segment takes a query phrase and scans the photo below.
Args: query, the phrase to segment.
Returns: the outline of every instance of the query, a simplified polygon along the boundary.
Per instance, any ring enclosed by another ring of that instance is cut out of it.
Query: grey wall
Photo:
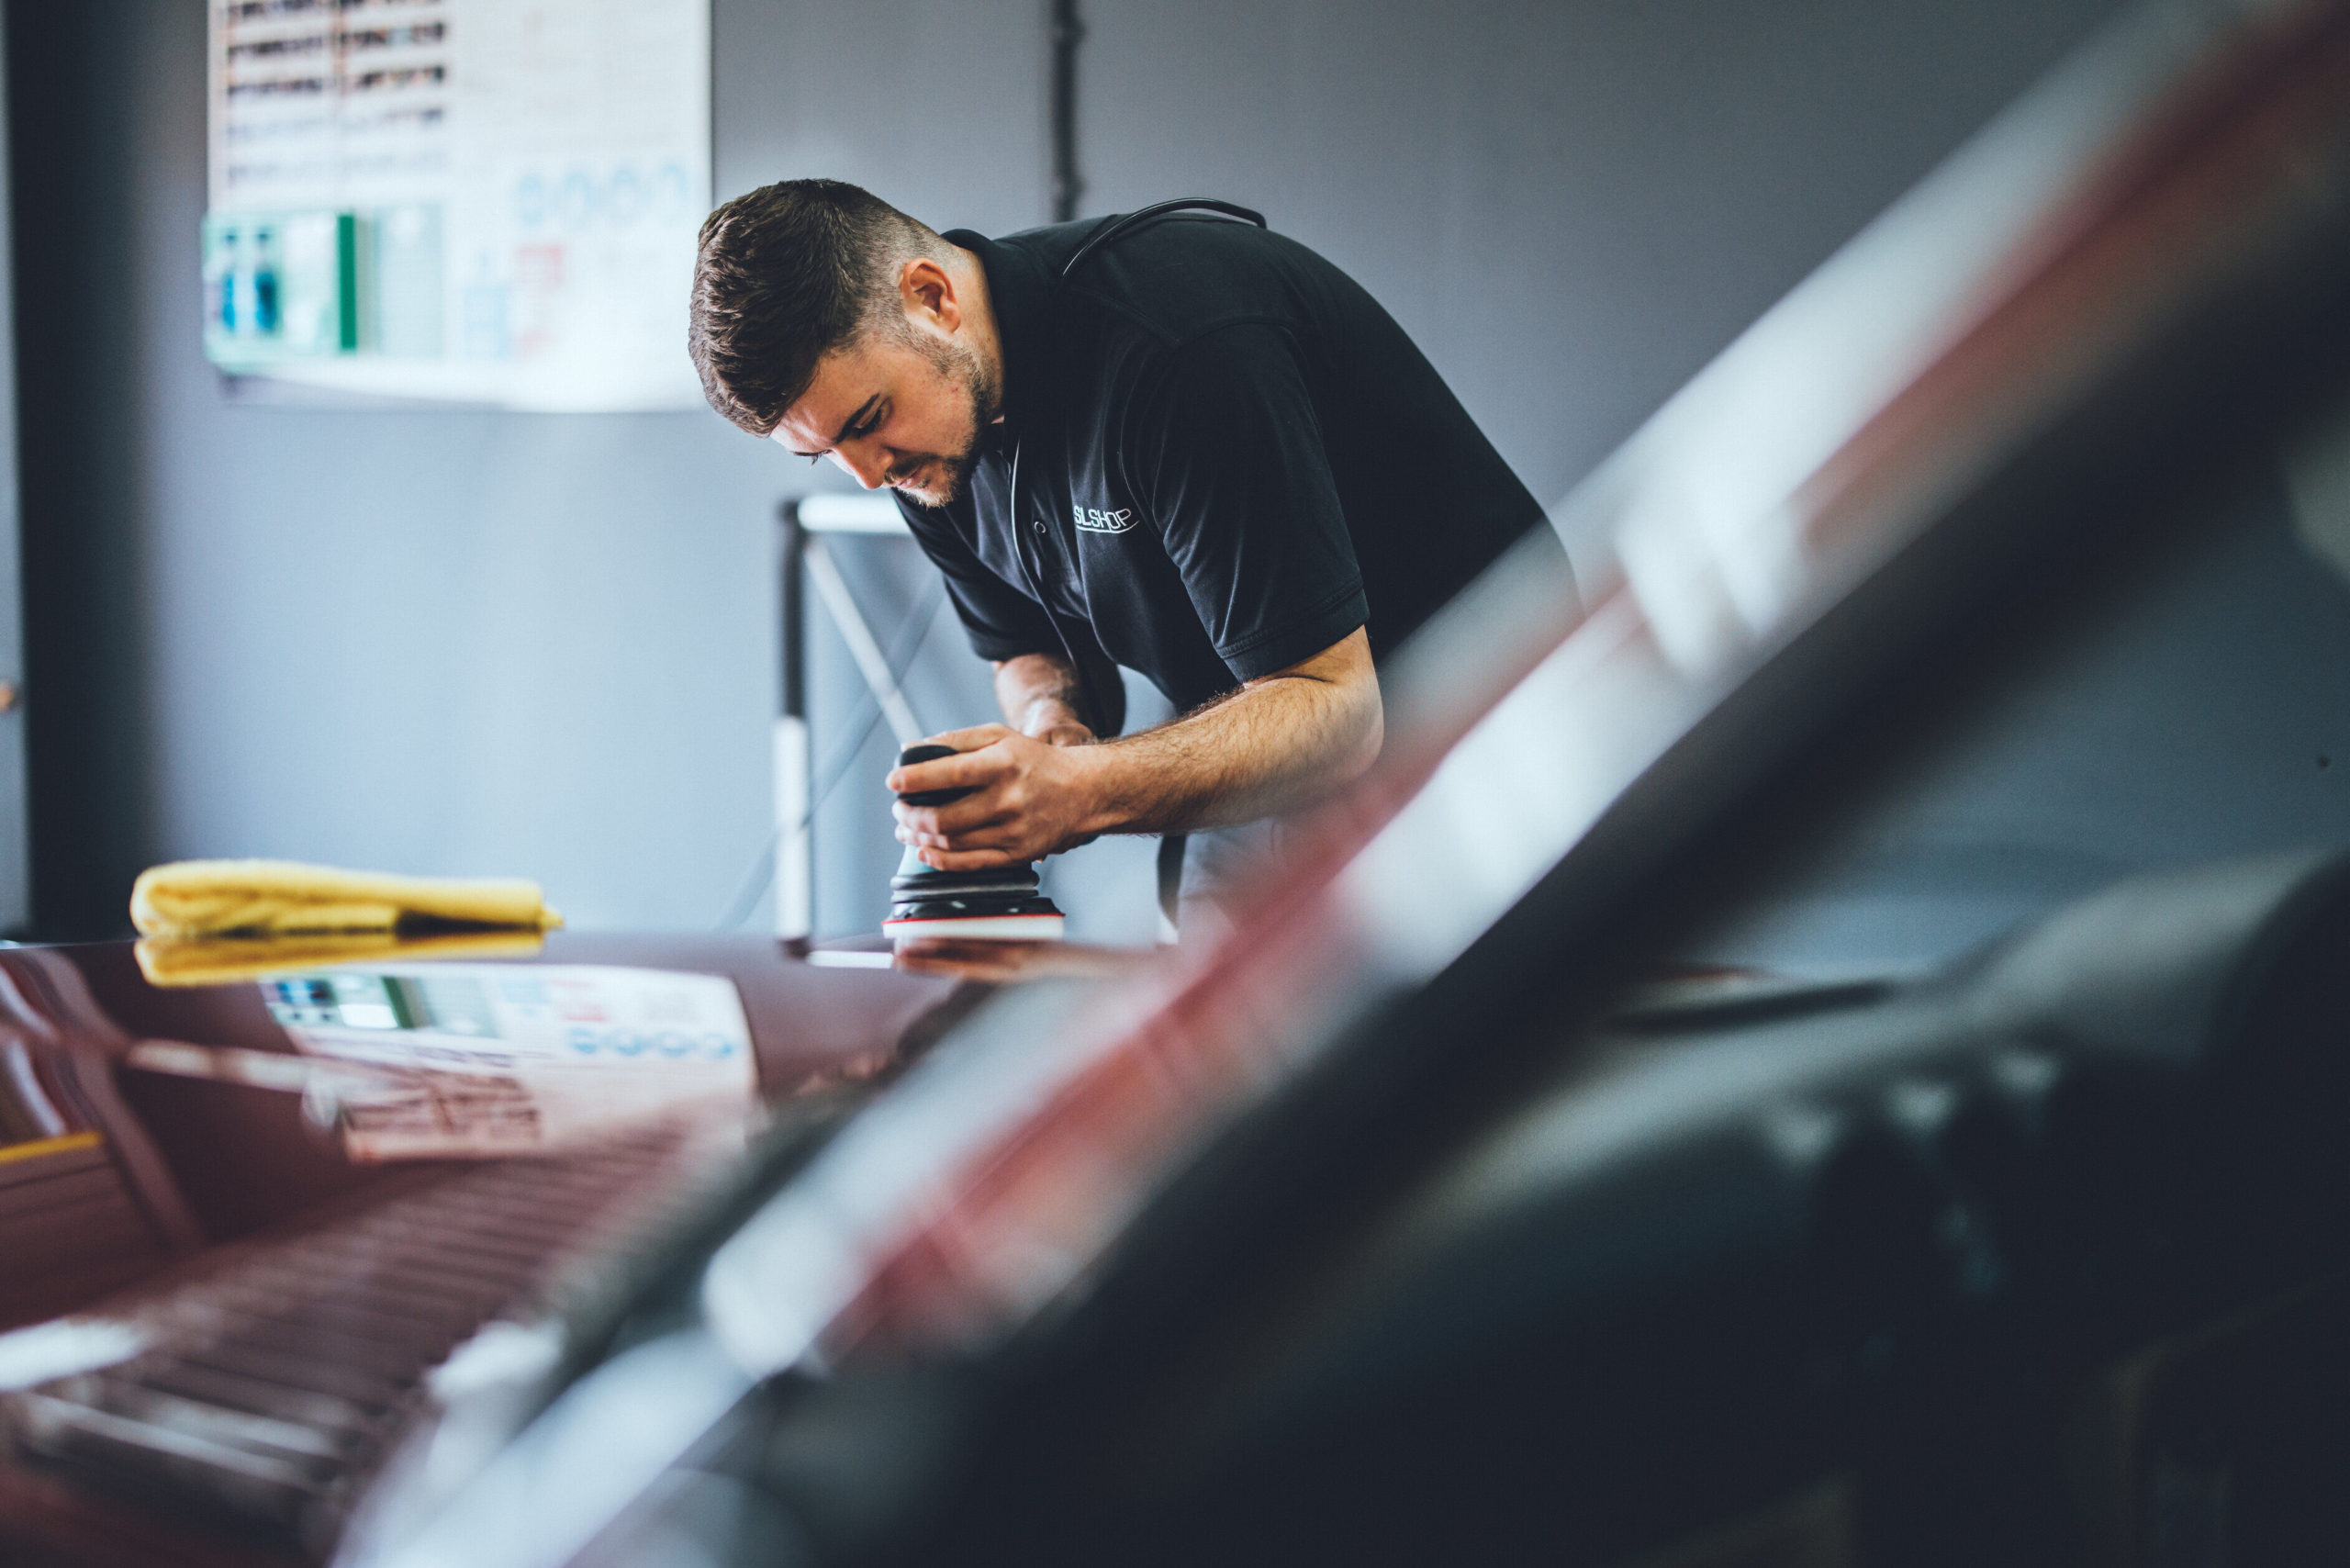
[[[1355,273],[1411,331],[1538,496],[1554,500],[1750,321],[2119,6],[2113,0],[1888,5],[1882,0],[1477,0],[1444,6],[1412,0],[1085,0],[1090,29],[1081,84],[1089,206],[1113,209],[1194,190],[1239,199]]]
[[[693,927],[715,921],[767,837],[774,657],[771,517],[778,498],[827,480],[702,414],[589,417],[257,407],[232,398],[199,355],[195,236],[203,201],[203,8],[187,0],[8,5],[39,930],[50,935],[116,929],[135,871],[162,857],[271,853],[410,871],[529,873],[581,924]],[[2110,0],[1919,8],[1853,0],[1581,4],[1089,1],[1080,120],[1089,211],[1189,193],[1244,199],[1361,276],[1419,339],[1539,494],[1558,494],[1755,314],[2114,7]],[[856,179],[934,223],[1004,230],[1046,217],[1043,0],[867,0],[853,5],[715,0],[718,195],[813,172]],[[829,929],[867,924],[890,854],[868,779],[886,749],[878,737],[830,810],[818,913]],[[946,626],[914,695],[926,722],[971,721],[985,687]],[[884,543],[848,552],[883,628],[918,601],[922,576]],[[838,644],[819,642],[820,724],[850,716]],[[1137,845],[1085,851],[1138,886]]]

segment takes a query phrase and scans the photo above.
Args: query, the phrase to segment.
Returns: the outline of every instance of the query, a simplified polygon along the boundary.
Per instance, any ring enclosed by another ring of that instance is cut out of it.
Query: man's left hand
[[[931,737],[932,743],[954,747],[957,755],[894,769],[885,782],[898,795],[970,787],[974,793],[940,806],[893,805],[898,840],[914,847],[923,862],[940,870],[963,871],[1030,862],[1089,841],[1099,831],[1091,825],[1095,803],[1083,743],[1092,737],[1079,725],[1061,726],[1050,744],[1000,724],[987,724]]]

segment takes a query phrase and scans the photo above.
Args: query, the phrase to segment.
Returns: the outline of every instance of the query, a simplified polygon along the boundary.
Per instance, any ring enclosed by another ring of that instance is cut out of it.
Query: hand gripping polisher
[[[892,907],[881,928],[885,935],[899,943],[928,938],[1057,940],[1063,936],[1064,914],[1040,890],[1035,865],[1014,863],[981,870],[945,871],[927,866],[910,845],[891,882]],[[909,805],[939,806],[973,792],[969,787],[899,794],[898,800]],[[956,755],[953,747],[927,743],[905,747],[898,754],[899,767]]]

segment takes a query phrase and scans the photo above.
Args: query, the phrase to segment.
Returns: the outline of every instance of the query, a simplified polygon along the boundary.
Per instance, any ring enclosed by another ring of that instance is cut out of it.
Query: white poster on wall
[[[207,353],[227,370],[353,391],[541,409],[637,409],[699,406],[699,391],[683,348],[694,239],[711,195],[709,0],[212,0],[209,199],[204,254]]]

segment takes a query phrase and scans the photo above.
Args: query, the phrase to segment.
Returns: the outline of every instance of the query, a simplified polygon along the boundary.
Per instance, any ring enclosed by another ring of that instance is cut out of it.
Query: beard
[[[935,372],[953,387],[964,407],[965,432],[954,451],[909,455],[893,468],[884,483],[928,509],[946,508],[962,494],[980,454],[983,433],[1001,413],[1001,380],[968,344],[942,342],[933,339],[918,339],[915,345]]]

